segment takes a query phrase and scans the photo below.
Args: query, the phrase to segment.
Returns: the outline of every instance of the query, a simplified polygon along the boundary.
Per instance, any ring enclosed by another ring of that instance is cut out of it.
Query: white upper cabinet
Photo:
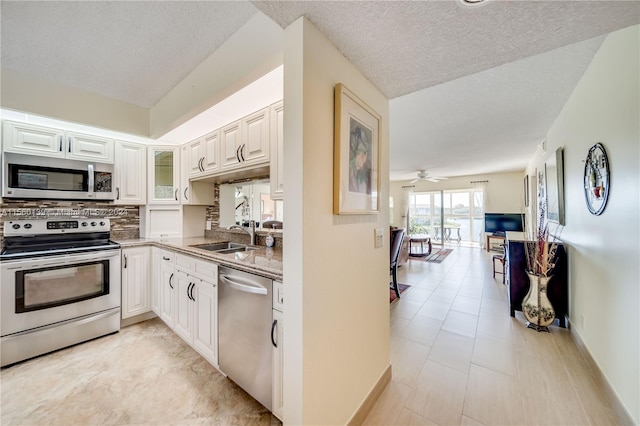
[[[4,151],[41,156],[64,158],[113,164],[115,155],[114,150],[114,140],[107,138],[40,126],[16,122],[4,121]]]
[[[204,136],[202,145],[203,149],[203,157],[200,166],[205,173],[215,172],[220,169],[220,131],[217,130]]]
[[[55,129],[15,122],[5,121],[3,137],[4,143],[3,150],[7,152],[12,152],[53,157],[64,158],[66,152],[64,149],[66,146],[64,130]]]
[[[147,148],[148,154],[148,189],[147,198],[149,204],[180,204],[180,164],[179,160],[180,154],[180,149],[176,146],[151,146]]]
[[[67,144],[67,152],[66,157],[72,159],[114,164],[114,140],[100,137],[71,132],[66,132]]]
[[[269,108],[266,108],[249,116],[242,120],[243,126],[244,145],[241,149],[240,154],[244,165],[247,165],[265,162],[269,160],[269,152],[270,148],[269,139]]]
[[[187,144],[188,149],[183,151],[183,155],[187,155],[188,158],[185,160],[187,169],[187,176],[190,178],[195,178],[214,173],[220,169],[220,131],[217,130]]]
[[[284,174],[283,159],[284,154],[283,147],[284,136],[283,133],[283,102],[281,101],[270,106],[270,142],[271,146],[270,169],[271,199],[283,199],[284,192],[283,189]]]
[[[221,143],[221,171],[233,170],[265,163],[269,161],[269,108],[266,108],[228,125],[222,128],[220,133]]]
[[[205,151],[198,149],[205,147],[202,138],[197,141],[182,146],[181,151],[182,170],[181,183],[179,194],[181,204],[186,205],[210,205],[214,204],[214,184],[207,182],[191,181],[191,178],[197,177],[203,174],[200,165],[204,163],[204,157],[200,156],[200,159],[194,162],[194,158],[193,154]],[[198,172],[194,174],[193,167],[194,163]]]
[[[239,120],[222,128],[220,131],[221,169],[225,170],[238,168],[241,164],[240,149],[242,146],[242,128],[241,121]]]
[[[121,141],[116,141],[115,146],[115,187],[116,193],[115,204],[132,204],[137,205],[146,203],[147,168],[146,165],[146,146],[139,144]]]

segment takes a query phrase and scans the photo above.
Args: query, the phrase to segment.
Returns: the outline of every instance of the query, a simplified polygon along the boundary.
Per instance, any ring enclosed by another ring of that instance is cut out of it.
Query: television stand
[[[503,247],[506,236],[504,235],[487,234],[486,237],[486,251],[488,252],[493,250],[496,251],[503,251]],[[501,241],[495,245],[500,246],[501,246],[501,249],[499,250],[495,248],[492,248],[491,243],[492,238],[493,239]]]

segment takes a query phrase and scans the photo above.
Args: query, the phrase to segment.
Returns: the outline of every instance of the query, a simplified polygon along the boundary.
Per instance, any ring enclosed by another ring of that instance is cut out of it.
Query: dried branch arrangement
[[[556,241],[550,242],[548,224],[546,220],[546,210],[544,189],[539,186],[538,193],[538,210],[539,214],[535,234],[531,239],[524,244],[527,269],[527,272],[535,275],[547,277],[552,274],[556,264],[558,243]]]

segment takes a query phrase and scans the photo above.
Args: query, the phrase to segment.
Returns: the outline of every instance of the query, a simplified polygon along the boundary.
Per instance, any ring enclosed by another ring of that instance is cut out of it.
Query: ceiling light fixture
[[[476,7],[480,5],[484,4],[488,2],[488,0],[460,0],[460,3],[465,6],[468,7]]]

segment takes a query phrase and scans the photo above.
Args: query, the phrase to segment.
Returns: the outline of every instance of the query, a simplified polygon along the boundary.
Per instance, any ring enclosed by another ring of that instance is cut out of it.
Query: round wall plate
[[[601,143],[597,143],[589,149],[585,162],[584,177],[584,188],[586,204],[590,212],[595,215],[599,215],[603,213],[607,203],[610,187],[610,172],[608,158],[604,147]]]

